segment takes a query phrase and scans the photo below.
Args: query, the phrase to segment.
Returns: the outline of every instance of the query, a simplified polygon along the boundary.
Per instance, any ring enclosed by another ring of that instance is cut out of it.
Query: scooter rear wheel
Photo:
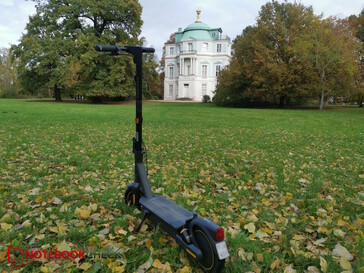
[[[200,227],[196,227],[193,232],[194,238],[197,244],[197,245],[201,250],[203,255],[202,257],[198,262],[199,267],[205,272],[212,273],[219,273],[223,271],[225,263],[225,260],[220,260],[216,252],[213,247],[215,243],[210,237],[210,236],[203,231]]]

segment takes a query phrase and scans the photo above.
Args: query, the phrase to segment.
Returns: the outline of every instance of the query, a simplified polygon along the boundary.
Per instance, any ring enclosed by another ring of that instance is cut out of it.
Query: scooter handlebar
[[[95,48],[96,51],[111,52],[117,52],[121,51],[121,48],[117,46],[113,45],[96,45]]]
[[[96,45],[95,48],[96,51],[109,52],[113,53],[117,53],[123,51],[129,52],[130,54],[130,50],[133,48],[137,48],[139,46],[129,46],[121,47],[114,45]],[[144,47],[139,47],[142,48],[142,53],[154,53],[155,51],[155,49],[154,48]]]
[[[154,53],[155,51],[155,49],[153,48],[143,47],[142,50],[143,48],[143,52],[148,53]]]

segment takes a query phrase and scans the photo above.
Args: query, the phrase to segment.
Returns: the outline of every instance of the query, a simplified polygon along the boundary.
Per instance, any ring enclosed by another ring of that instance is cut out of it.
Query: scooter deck
[[[162,196],[154,196],[150,198],[141,197],[139,201],[142,206],[148,211],[156,216],[168,225],[172,227],[176,230],[184,226],[186,222],[193,219],[193,213],[183,208],[171,201]]]

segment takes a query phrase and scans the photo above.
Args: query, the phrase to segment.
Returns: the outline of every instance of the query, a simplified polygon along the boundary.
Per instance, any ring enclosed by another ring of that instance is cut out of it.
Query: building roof
[[[192,39],[195,40],[205,40],[209,41],[216,40],[218,37],[218,33],[222,32],[221,28],[212,28],[208,25],[200,21],[200,10],[197,10],[197,20],[193,23],[189,24],[183,31],[181,27],[176,33],[176,43],[180,42],[180,41]]]

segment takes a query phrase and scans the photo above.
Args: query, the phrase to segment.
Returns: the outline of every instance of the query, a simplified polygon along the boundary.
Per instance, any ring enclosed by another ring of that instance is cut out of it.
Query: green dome
[[[197,21],[189,25],[184,29],[183,34],[181,40],[185,40],[190,38],[198,40],[212,40],[210,33],[211,27],[206,24],[199,21]]]
[[[211,30],[211,27],[206,24],[199,21],[197,21],[187,26],[184,30],[186,33],[186,31],[195,30]]]

